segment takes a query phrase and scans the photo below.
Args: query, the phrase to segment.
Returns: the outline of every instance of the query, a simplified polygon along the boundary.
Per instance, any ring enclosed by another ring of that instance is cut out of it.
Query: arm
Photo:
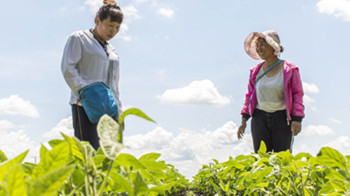
[[[251,95],[254,89],[254,85],[252,81],[251,76],[252,73],[250,73],[249,81],[248,86],[248,93],[246,94],[245,101],[243,105],[243,107],[241,111],[242,118],[241,123],[238,129],[237,135],[238,139],[241,139],[243,137],[245,130],[246,126],[246,122],[248,121],[250,117],[249,112],[250,103]]]
[[[80,41],[76,34],[72,34],[69,38],[64,49],[61,65],[61,70],[63,75],[66,82],[70,88],[74,93],[78,93],[78,92],[82,87],[86,85],[86,83],[82,78],[77,68],[77,64],[78,64],[82,56],[82,46]]]
[[[304,94],[303,90],[302,83],[298,69],[293,70],[292,87],[292,94],[293,104],[291,113],[292,121],[291,125],[291,129],[293,136],[294,136],[298,135],[301,130],[302,127],[301,122],[304,117],[304,111],[303,98]]]

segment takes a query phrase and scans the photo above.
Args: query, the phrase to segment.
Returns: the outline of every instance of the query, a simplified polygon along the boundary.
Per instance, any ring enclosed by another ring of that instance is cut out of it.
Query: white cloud
[[[12,95],[8,98],[6,98],[0,99],[0,114],[17,115],[22,115],[32,117],[39,117],[39,113],[35,106],[30,103],[30,101],[26,100],[25,100],[17,95]]]
[[[53,128],[48,132],[43,133],[42,135],[44,138],[48,138],[49,140],[56,139],[62,139],[61,132],[70,137],[73,137],[74,135],[74,130],[72,126],[72,118],[70,115],[70,117],[63,119]]]
[[[320,0],[317,4],[318,11],[321,13],[327,14],[329,15],[333,15],[337,18],[341,18],[346,21],[350,21],[350,0]]]
[[[332,119],[331,117],[330,121],[334,123],[341,124],[342,124],[342,121],[336,119]]]
[[[227,161],[229,156],[236,156],[240,154],[249,154],[253,151],[251,137],[249,133],[241,140],[237,140],[237,128],[236,124],[230,121],[214,131],[206,131],[208,130],[198,131],[182,130],[178,135],[174,135],[160,127],[158,127],[152,131],[146,134],[141,134],[130,136],[125,136],[124,142],[128,147],[125,152],[133,154],[136,156],[151,152],[158,152],[162,154],[161,159],[166,161],[166,162],[174,165],[184,175],[189,178],[197,173],[198,169],[200,169],[203,164],[208,164],[212,159],[216,159],[220,161]]]
[[[121,26],[120,32],[118,33],[118,37],[123,40],[126,41],[131,41],[133,40],[133,36],[132,36],[127,33],[129,29],[130,23],[131,25],[134,21],[139,19],[142,18],[139,14],[137,9],[134,5],[130,5],[121,8],[124,15],[124,20]]]
[[[85,9],[85,6],[88,7],[88,8],[93,15],[95,15],[99,9],[103,4],[103,1],[101,0],[85,0],[84,6],[81,8]]]
[[[309,96],[305,94],[304,93],[303,99],[303,103],[306,105],[310,105],[312,103],[316,102],[315,99],[314,99]]]
[[[314,125],[309,125],[302,130],[301,135],[306,136],[313,136],[317,135],[321,136],[330,135],[334,135],[335,133],[331,128],[325,125],[320,125],[316,126]]]
[[[1,134],[0,141],[0,148],[5,154],[9,159],[11,159],[23,152],[30,149],[35,149],[38,145],[26,134],[24,130],[17,130],[19,131],[8,132],[4,131],[0,131],[0,136]],[[27,159],[29,159],[36,153],[29,153],[31,154],[27,155]]]
[[[0,120],[0,131],[6,131],[10,129],[15,128],[15,125],[13,123],[6,120]]]
[[[218,91],[211,80],[204,80],[200,81],[194,81],[189,85],[185,87],[181,88],[173,89],[166,90],[162,95],[155,96],[163,102],[182,104],[203,105],[219,105],[221,106],[230,104],[230,98],[225,96],[220,95]]]
[[[172,18],[174,15],[174,10],[169,8],[166,8],[162,7],[164,8],[159,8],[159,11],[158,9],[157,14],[164,16],[168,18]]]
[[[302,83],[303,89],[305,93],[311,93],[315,94],[319,93],[319,87],[318,89],[317,85],[310,83],[305,82],[303,81]]]
[[[325,145],[328,146],[337,150],[344,155],[348,155],[350,150],[350,138],[347,136],[341,136],[339,137],[334,141],[329,142],[329,143]]]

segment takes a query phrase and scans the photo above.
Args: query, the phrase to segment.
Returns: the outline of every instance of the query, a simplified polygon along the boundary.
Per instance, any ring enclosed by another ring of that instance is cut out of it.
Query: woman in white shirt
[[[79,100],[78,91],[85,86],[95,82],[103,82],[109,86],[113,93],[118,103],[119,113],[120,115],[121,104],[119,97],[118,83],[119,81],[119,57],[113,46],[109,43],[107,41],[111,40],[118,32],[123,20],[123,14],[119,6],[114,3],[107,3],[100,8],[95,18],[95,26],[93,29],[78,31],[71,34],[64,49],[61,65],[61,69],[65,80],[71,90],[71,97],[69,103],[72,108],[73,125],[76,137],[84,141],[89,141],[92,146],[97,150],[99,146],[99,141],[96,128],[98,124],[90,122]],[[113,118],[117,120],[118,114]]]
[[[248,119],[252,117],[251,128],[254,150],[257,153],[262,140],[266,145],[268,152],[276,152],[288,150],[292,150],[293,137],[299,134],[301,130],[301,122],[304,117],[303,90],[299,72],[299,68],[292,63],[287,61],[280,60],[279,55],[283,51],[278,34],[274,31],[269,30],[262,33],[254,32],[249,35],[245,42],[245,49],[248,55],[257,60],[261,59],[265,60],[251,69],[248,87],[248,92],[241,112],[242,120],[241,124],[238,129],[237,135],[239,139],[243,137]]]

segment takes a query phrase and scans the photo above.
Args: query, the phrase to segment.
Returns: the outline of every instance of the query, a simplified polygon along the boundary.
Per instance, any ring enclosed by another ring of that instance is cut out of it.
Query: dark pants
[[[88,141],[94,148],[96,151],[99,147],[99,140],[97,132],[97,123],[91,123],[88,118],[86,113],[83,107],[73,104],[72,107],[72,114],[74,133],[75,137],[82,141]],[[112,118],[115,120],[117,115]]]
[[[290,124],[288,119],[287,121],[287,114],[285,110],[273,112],[274,113],[270,113],[257,109],[255,109],[251,123],[251,129],[253,141],[254,150],[256,153],[259,149],[261,141],[265,142],[268,152],[276,152],[285,151],[289,149],[291,153],[293,138]]]

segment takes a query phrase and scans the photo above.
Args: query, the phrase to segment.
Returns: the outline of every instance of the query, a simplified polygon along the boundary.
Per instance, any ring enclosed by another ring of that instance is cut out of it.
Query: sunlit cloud
[[[70,115],[70,117],[63,119],[53,128],[48,132],[43,133],[42,136],[50,140],[55,139],[62,139],[62,137],[61,133],[62,133],[70,137],[73,137],[74,135],[74,131],[72,125],[72,118]]]
[[[172,18],[174,15],[174,10],[169,8],[163,8],[165,7],[161,8],[160,8],[157,13],[158,14],[164,16],[168,18]]]
[[[240,154],[249,154],[253,151],[252,146],[252,142],[250,133],[245,135],[242,140],[237,140],[237,128],[236,124],[230,121],[213,131],[207,130],[197,131],[182,129],[179,134],[175,135],[161,127],[158,127],[149,133],[127,136],[125,137],[124,142],[128,147],[125,152],[133,154],[136,156],[151,152],[157,152],[162,154],[161,158],[167,162],[174,165],[182,173],[189,178],[195,174],[201,168],[203,164],[208,164],[212,159],[216,159],[220,161],[226,161],[230,156],[234,157]]]
[[[173,89],[169,89],[165,91],[162,95],[155,96],[163,102],[170,103],[182,104],[199,105],[217,105],[221,106],[230,104],[230,98],[226,96],[222,96],[214,85],[212,81],[208,80],[203,80],[199,81],[193,81],[192,83],[185,87]]]
[[[313,136],[317,135],[320,136],[333,135],[336,133],[331,128],[325,125],[316,125],[318,126],[312,125],[310,125],[304,128],[303,129],[300,135],[307,136]]]
[[[350,0],[320,0],[317,4],[318,11],[321,13],[327,14],[329,15],[333,15],[337,18],[341,18],[345,21],[350,21]]]
[[[39,117],[39,113],[37,109],[34,105],[32,105],[30,101],[26,100],[25,100],[17,95],[12,95],[8,98],[6,98],[0,99],[0,114],[11,115],[22,115],[32,117]]]
[[[7,130],[15,128],[15,126],[12,122],[5,120],[0,120],[0,131],[7,131]]]
[[[6,156],[10,159],[13,158],[23,152],[27,150],[34,149],[37,145],[25,132],[24,130],[19,130],[17,131],[13,131],[9,132],[5,131],[0,131],[0,136],[1,134],[0,141],[0,150],[4,152]],[[31,153],[31,155],[28,155],[28,159],[29,157],[36,153]]]
[[[341,136],[337,138],[337,139],[326,144],[325,146],[328,146],[337,150],[343,154],[345,155],[349,155],[350,149],[350,138],[347,136]]]
[[[303,89],[305,93],[310,93],[315,94],[319,93],[319,87],[318,89],[317,85],[310,83],[309,83],[303,81],[302,83]]]

